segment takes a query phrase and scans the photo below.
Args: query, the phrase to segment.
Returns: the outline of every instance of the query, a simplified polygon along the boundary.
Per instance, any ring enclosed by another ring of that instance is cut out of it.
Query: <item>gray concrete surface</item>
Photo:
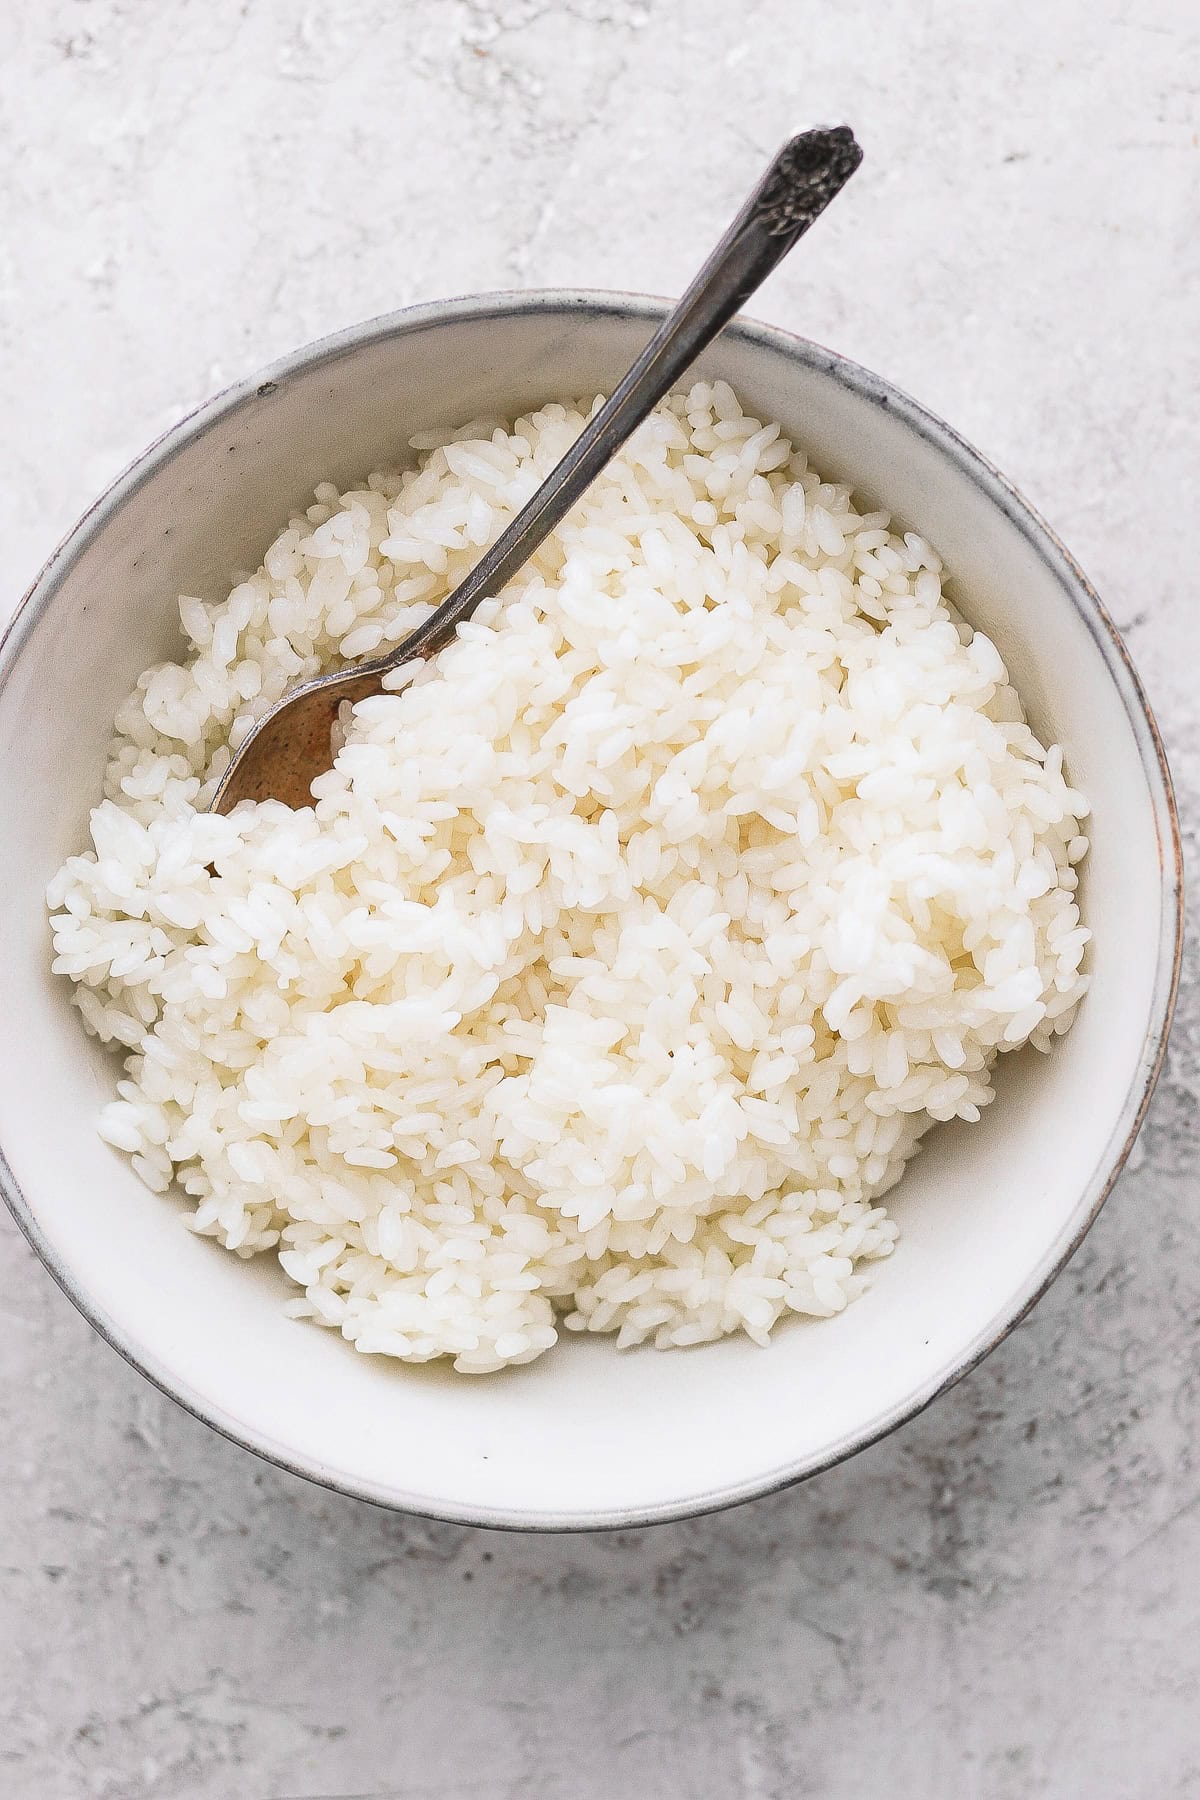
[[[1168,738],[1190,838],[1200,805],[1196,511],[1200,479],[1200,15],[1182,0],[958,0],[330,0],[322,7],[279,0],[4,0],[0,101],[0,610],[108,474],[194,399],[315,333],[398,304],[457,291],[563,282],[676,291],[765,153],[792,120],[850,118],[870,157],[858,184],[759,299],[757,311],[873,365],[941,411],[1009,471],[1071,544],[1126,630]],[[91,1336],[4,1217],[0,1261],[0,1792],[14,1800],[301,1800],[358,1795],[413,1800],[723,1800],[1200,1796],[1200,1233],[1197,1229],[1197,962],[1192,942],[1170,1064],[1134,1162],[1076,1260],[1024,1327],[952,1394],[885,1443],[799,1490],[707,1521],[613,1536],[524,1539],[391,1517],[285,1478],[183,1416]]]

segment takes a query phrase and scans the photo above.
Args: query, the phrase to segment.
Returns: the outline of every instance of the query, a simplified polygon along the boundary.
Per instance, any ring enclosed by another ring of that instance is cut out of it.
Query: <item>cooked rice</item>
[[[864,1266],[890,1253],[898,1230],[879,1203],[932,1121],[979,1118],[997,1054],[1065,1031],[1086,984],[1076,885],[1087,805],[1028,727],[995,646],[947,605],[935,551],[812,470],[777,427],[745,416],[728,386],[701,383],[663,405],[499,601],[488,602],[438,659],[357,708],[312,809],[244,805],[226,819],[200,811],[250,724],[297,680],[396,645],[461,578],[583,427],[584,410],[554,403],[508,427],[484,420],[423,448],[415,471],[376,475],[343,496],[327,483],[222,604],[180,599],[186,659],[149,670],[122,709],[89,851],[70,860],[50,886],[56,954],[89,1029],[125,1052],[125,1076],[99,1127],[154,1190],[177,1180],[196,1205],[190,1224],[244,1257],[271,1249],[302,1292],[289,1309],[340,1330],[359,1350],[483,1371],[541,1355],[563,1326],[675,1347],[743,1331],[762,1344],[783,1314],[835,1315],[865,1287]]]

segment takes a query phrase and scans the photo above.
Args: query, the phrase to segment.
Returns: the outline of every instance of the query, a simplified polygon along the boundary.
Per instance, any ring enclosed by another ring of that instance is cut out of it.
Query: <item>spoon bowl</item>
[[[209,810],[226,815],[243,801],[258,802],[274,799],[296,810],[312,803],[312,781],[333,764],[335,740],[341,709],[384,691],[383,678],[395,665],[391,658],[321,675],[293,689],[256,724],[243,740],[219,787]]]

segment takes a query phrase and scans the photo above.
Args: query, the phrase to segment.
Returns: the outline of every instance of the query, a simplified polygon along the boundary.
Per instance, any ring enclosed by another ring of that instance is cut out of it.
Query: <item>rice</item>
[[[340,494],[327,483],[220,605],[180,600],[185,660],[148,670],[121,711],[90,846],[50,884],[56,971],[70,978],[86,1027],[126,1057],[99,1129],[155,1190],[177,1182],[194,1203],[190,1226],[244,1257],[272,1250],[299,1291],[289,1310],[338,1330],[361,1351],[482,1372],[540,1356],[565,1328],[678,1347],[741,1331],[763,1344],[782,1316],[840,1313],[898,1234],[880,1203],[933,1121],[979,1118],[997,1055],[1065,1031],[1087,983],[1076,887],[1087,804],[1027,725],[997,649],[947,602],[934,549],[816,473],[776,425],[747,417],[727,385],[699,383],[662,406],[502,598],[485,604],[434,663],[409,668],[338,724],[342,747],[307,809],[244,805],[226,819],[203,812],[233,746],[288,687],[323,668],[395,646],[457,582],[579,433],[587,410],[567,403],[421,440],[417,466]]]

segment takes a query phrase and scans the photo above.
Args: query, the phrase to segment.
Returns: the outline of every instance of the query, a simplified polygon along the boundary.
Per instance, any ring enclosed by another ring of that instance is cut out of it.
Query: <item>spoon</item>
[[[243,800],[277,799],[296,809],[310,804],[312,780],[334,765],[333,731],[341,706],[383,692],[383,676],[405,664],[440,651],[485,597],[496,595],[554,530],[641,423],[834,198],[860,164],[863,154],[848,126],[802,132],[785,143],[686,292],[608,399],[548,477],[452,594],[388,656],[320,675],[285,694],[254,726],[235,753],[214,794],[209,810],[225,814]]]

